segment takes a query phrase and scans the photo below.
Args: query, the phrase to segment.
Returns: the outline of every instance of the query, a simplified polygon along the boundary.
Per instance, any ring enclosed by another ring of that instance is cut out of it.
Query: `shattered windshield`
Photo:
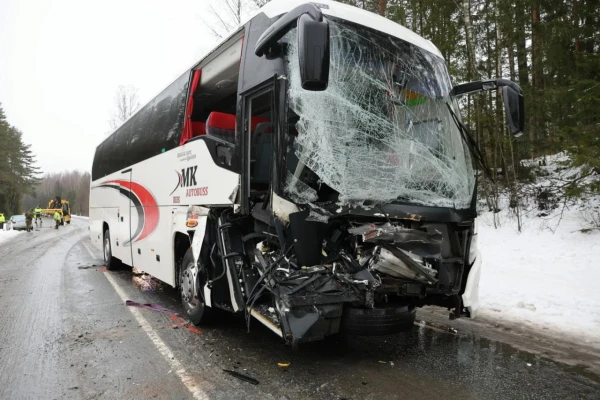
[[[474,175],[469,154],[449,111],[448,104],[455,108],[449,96],[451,84],[443,59],[407,42],[357,25],[330,21],[331,49],[329,84],[327,90],[320,92],[302,90],[300,82],[296,39],[290,34],[287,62],[289,80],[289,118],[294,128],[288,151],[288,174],[284,192],[293,202],[304,203],[325,200],[321,191],[336,193],[336,201],[343,203],[361,203],[367,201],[386,203],[397,201],[432,206],[468,208],[474,187]]]

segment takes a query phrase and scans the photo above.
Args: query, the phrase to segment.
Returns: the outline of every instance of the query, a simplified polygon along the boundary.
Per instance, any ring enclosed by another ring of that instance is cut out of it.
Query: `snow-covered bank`
[[[10,230],[8,231],[0,230],[0,246],[3,242],[7,241],[12,238],[23,233],[23,231]]]
[[[84,216],[72,215],[73,218],[88,220],[89,220],[89,217],[88,216]]]
[[[496,229],[484,222],[484,215],[479,226],[479,244],[484,264],[480,282],[481,315],[488,317],[527,324],[543,329],[583,336],[600,344],[600,292],[597,284],[600,280],[600,232],[588,233],[572,232],[580,227],[568,218],[561,223],[555,233],[530,227],[525,232],[518,234],[513,227],[506,226]]]
[[[535,205],[525,208],[522,219],[523,231],[518,233],[514,214],[506,208],[495,216],[500,225],[498,229],[494,228],[494,215],[488,211],[479,216],[479,245],[483,260],[483,266],[480,285],[481,316],[513,324],[518,323],[549,332],[580,337],[587,343],[600,347],[600,291],[597,284],[600,280],[600,230],[596,229],[582,234],[581,229],[586,226],[584,215],[591,212],[597,213],[600,197],[593,196],[584,202],[575,200],[569,206],[543,211],[544,217],[539,217],[540,212]],[[556,176],[555,159],[551,159],[546,169],[550,177]],[[540,186],[545,184],[544,179],[539,179]],[[562,175],[565,170],[558,169]]]

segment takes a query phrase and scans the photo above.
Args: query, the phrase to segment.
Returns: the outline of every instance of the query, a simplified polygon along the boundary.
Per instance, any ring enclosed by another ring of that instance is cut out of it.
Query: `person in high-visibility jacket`
[[[56,229],[58,229],[59,226],[61,221],[61,214],[57,211],[55,211],[54,215],[54,219],[56,223],[55,228]]]
[[[4,228],[5,221],[5,217],[3,213],[0,213],[0,230],[3,230]]]
[[[34,214],[36,226],[37,226],[38,219],[40,222],[40,227],[42,223],[41,217],[42,211],[42,210],[39,206],[35,208],[35,214]]]

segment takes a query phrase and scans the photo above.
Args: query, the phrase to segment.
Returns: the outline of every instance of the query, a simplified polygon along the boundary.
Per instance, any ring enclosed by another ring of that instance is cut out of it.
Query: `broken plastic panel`
[[[304,203],[315,200],[317,192],[301,181],[301,168],[309,168],[320,178],[319,184],[324,183],[339,193],[339,201],[346,203],[358,203],[369,200],[381,203],[395,200],[431,206],[468,208],[474,187],[474,175],[468,151],[448,110],[447,103],[454,107],[449,96],[451,86],[444,60],[407,42],[354,25],[331,21],[331,60],[329,86],[324,92],[308,91],[301,89],[295,32],[288,34],[287,68],[290,79],[289,96],[291,110],[300,117],[296,125],[298,133],[293,147],[300,162],[294,174],[286,182],[285,191],[292,201]]]

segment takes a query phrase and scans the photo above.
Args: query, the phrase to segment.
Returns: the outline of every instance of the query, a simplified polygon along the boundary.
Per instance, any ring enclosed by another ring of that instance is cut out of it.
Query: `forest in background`
[[[9,124],[0,103],[0,213],[3,213],[7,218],[22,211],[22,202],[23,196],[27,193],[32,192],[38,181],[36,177],[39,173],[38,169],[35,165],[35,158],[31,150],[30,145],[24,143],[22,139],[22,132],[15,127]]]
[[[89,210],[90,172],[72,171],[46,174],[36,186],[34,191],[30,194],[25,195],[23,199],[23,206],[25,210],[33,208],[39,205],[42,208],[47,208],[50,200],[58,196],[69,202],[73,214],[88,216]]]
[[[47,208],[49,201],[58,195],[70,202],[72,213],[88,216],[89,206],[90,174],[86,172],[75,171],[45,174],[43,177],[39,178],[41,171],[35,166],[35,157],[31,150],[31,146],[23,142],[22,133],[15,127],[9,124],[0,104],[0,212],[8,218],[12,215],[19,214],[38,205],[42,208]]]

